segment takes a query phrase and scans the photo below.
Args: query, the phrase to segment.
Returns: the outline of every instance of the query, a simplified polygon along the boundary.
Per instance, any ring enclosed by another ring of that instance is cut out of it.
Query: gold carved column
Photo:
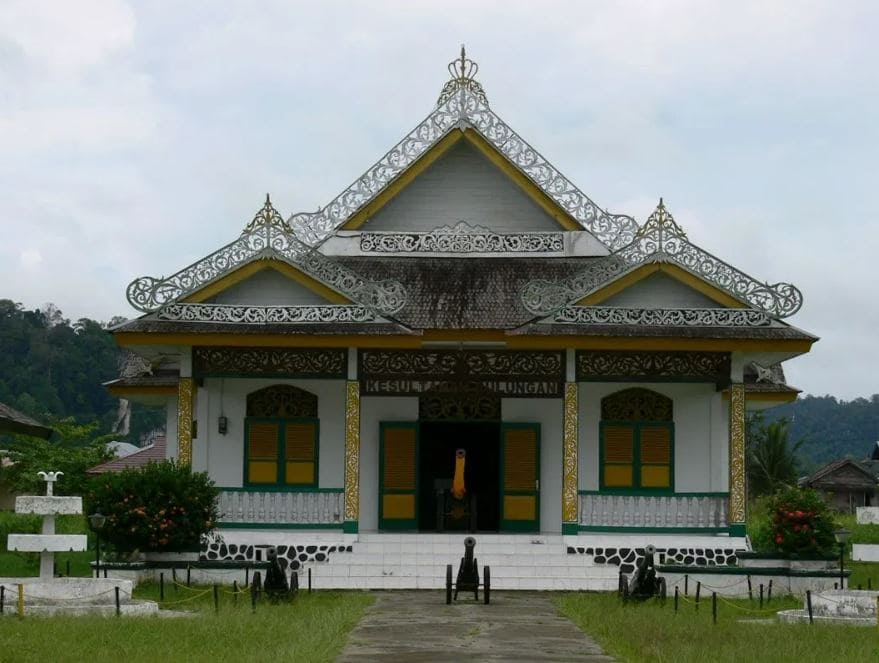
[[[359,510],[359,469],[360,447],[360,382],[355,380],[346,382],[345,431],[345,461],[344,484],[344,531],[349,534],[358,532]]]
[[[743,536],[745,532],[746,512],[746,473],[745,450],[745,392],[744,385],[740,383],[734,383],[730,386],[729,427],[729,489],[728,522],[731,534]]]
[[[191,466],[192,460],[192,441],[194,386],[192,377],[181,377],[178,381],[177,410],[178,463]]]
[[[565,386],[563,416],[563,473],[562,496],[562,534],[576,534],[578,530],[578,388],[577,382],[567,382]]]

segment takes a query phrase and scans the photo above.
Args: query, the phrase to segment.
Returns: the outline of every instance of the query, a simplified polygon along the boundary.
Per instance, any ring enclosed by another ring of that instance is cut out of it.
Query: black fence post
[[[688,597],[688,586],[689,578],[687,574],[685,574],[684,579],[684,595]]]
[[[308,569],[308,594],[312,593],[312,570],[310,566]]]
[[[159,581],[160,597],[160,601],[164,601],[165,600],[164,593],[164,572],[160,572],[159,578],[160,582]]]
[[[187,565],[186,572],[187,570],[186,577],[186,583],[187,587],[191,587],[191,569],[190,565]]]
[[[695,607],[696,611],[698,611],[700,599],[701,587],[701,581],[698,581],[697,584],[695,598]]]
[[[767,599],[766,599],[768,604],[771,600],[772,594],[772,587],[773,581],[774,580],[770,579],[768,584]]]
[[[233,606],[237,607],[238,603],[238,597],[239,589],[238,584],[236,579],[234,582],[233,580]]]
[[[764,587],[763,583],[760,583],[759,588],[759,608],[762,609],[763,607],[764,591]]]
[[[117,617],[121,615],[120,594],[120,589],[117,585],[114,589],[115,589],[115,595],[116,615]]]
[[[712,609],[713,623],[716,624],[717,622],[717,593],[712,591]]]
[[[807,608],[809,619],[809,623],[813,625],[813,613],[811,595],[811,590],[806,590],[806,598]]]
[[[748,575],[747,578],[748,592],[749,600],[753,601],[752,584],[752,583],[750,575]]]
[[[678,610],[679,598],[679,589],[677,585],[675,585],[674,602],[674,610],[676,614]]]
[[[0,585],[0,614],[4,614],[5,594],[5,585]]]
[[[250,583],[249,578],[249,566],[245,566],[245,586],[249,586]]]

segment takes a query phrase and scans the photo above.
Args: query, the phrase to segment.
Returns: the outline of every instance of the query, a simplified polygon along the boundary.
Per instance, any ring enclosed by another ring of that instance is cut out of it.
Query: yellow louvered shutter
[[[315,422],[288,422],[285,426],[285,483],[290,484],[303,484],[308,485],[316,483],[315,471],[316,467],[316,445],[317,431]]]
[[[538,530],[539,428],[538,424],[507,424],[502,428],[503,463],[502,488],[503,492],[501,529],[527,531]]]
[[[248,461],[247,474],[247,483],[260,484],[267,484],[276,483],[278,479],[278,451],[279,425],[275,422],[248,422],[247,435],[247,457]]]
[[[640,457],[641,473],[640,482],[642,488],[667,488],[671,486],[671,446],[672,442],[671,431],[668,426],[653,426],[645,425],[640,428]]]
[[[381,459],[382,466],[381,474],[380,528],[401,529],[417,527],[417,446],[418,434],[417,423],[408,423],[382,424]]]
[[[604,427],[603,434],[604,455],[603,478],[604,487],[613,488],[632,487],[634,480],[634,450],[635,434],[634,427],[626,425],[609,425]]]

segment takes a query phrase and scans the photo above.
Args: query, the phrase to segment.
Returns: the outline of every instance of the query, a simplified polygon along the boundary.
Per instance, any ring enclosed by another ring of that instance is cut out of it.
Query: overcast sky
[[[168,275],[235,238],[269,193],[282,214],[314,210],[334,197],[428,113],[447,77],[446,66],[465,42],[493,109],[600,205],[644,222],[661,195],[692,241],[764,282],[791,281],[803,291],[806,304],[790,322],[821,337],[811,354],[786,363],[789,382],[811,393],[850,399],[879,392],[879,309],[875,292],[879,276],[879,2],[827,1],[510,2],[261,2],[77,0],[2,0],[0,15],[0,295],[34,309],[52,301],[71,319],[135,315],[124,298],[126,284],[139,275]]]

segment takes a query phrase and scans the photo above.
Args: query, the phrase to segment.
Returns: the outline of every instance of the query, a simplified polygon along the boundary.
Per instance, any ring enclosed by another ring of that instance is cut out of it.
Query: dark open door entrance
[[[472,529],[480,531],[498,531],[500,527],[500,453],[499,444],[500,424],[496,422],[432,422],[422,421],[420,426],[419,479],[419,508],[418,529],[424,531],[468,531]],[[466,451],[464,475],[466,492],[465,499],[459,502],[448,499],[455,468],[455,458],[458,448]]]

